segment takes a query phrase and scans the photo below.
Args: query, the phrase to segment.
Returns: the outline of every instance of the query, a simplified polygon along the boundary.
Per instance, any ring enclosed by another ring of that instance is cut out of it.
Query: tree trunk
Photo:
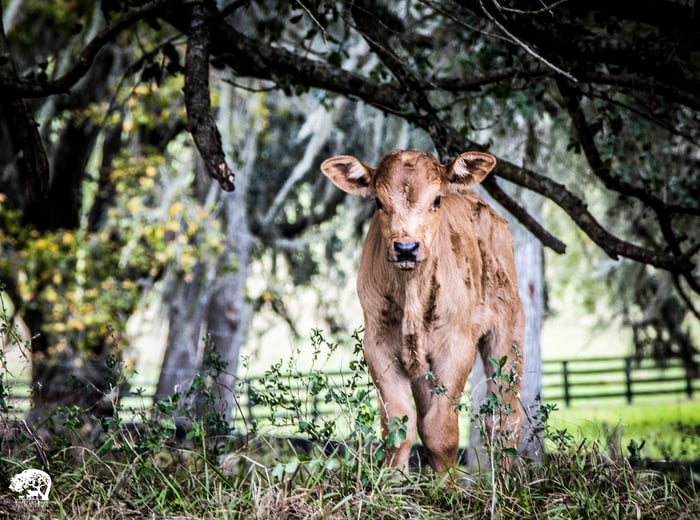
[[[183,276],[172,274],[178,278],[173,283],[174,287],[172,296],[166,299],[169,306],[168,313],[169,327],[164,356],[156,391],[156,399],[163,399],[180,390],[185,385],[192,381],[197,372],[199,364],[199,348],[202,335],[202,323],[206,306],[208,288],[206,270],[203,265],[199,264],[195,266],[191,281],[185,281]]]
[[[542,455],[542,437],[537,433],[539,400],[542,390],[542,365],[540,343],[540,337],[544,310],[543,287],[543,262],[542,245],[533,235],[522,226],[511,221],[510,225],[514,240],[519,289],[526,316],[525,343],[522,347],[524,368],[522,386],[520,397],[527,417],[521,433],[519,451],[524,455],[538,461]],[[486,397],[486,385],[481,383],[486,379],[482,363],[478,359],[470,377],[472,392],[473,413],[477,412],[480,405]],[[474,453],[477,458],[469,457],[469,465],[474,467],[478,464],[482,468],[489,468],[481,433],[474,423],[470,435],[470,455]],[[517,200],[526,206],[531,215],[537,215],[537,208],[529,204],[527,194],[516,195]]]
[[[543,444],[542,437],[539,431],[540,422],[538,413],[542,391],[542,364],[540,339],[544,312],[543,248],[538,239],[520,225],[511,224],[515,243],[516,261],[520,297],[524,307],[526,316],[525,343],[523,350],[524,368],[522,389],[520,398],[527,417],[521,435],[520,449],[521,453],[532,459],[541,460]],[[542,211],[541,202],[535,194],[521,192],[515,196],[527,209],[534,218],[541,218]]]
[[[515,255],[519,292],[526,316],[525,343],[522,347],[524,368],[520,397],[526,417],[521,434],[519,449],[520,453],[534,460],[540,460],[542,456],[542,439],[539,430],[539,408],[542,389],[542,366],[540,338],[544,313],[544,269],[543,248],[539,240],[524,227],[512,218],[482,191],[481,195],[497,208],[500,214],[508,218],[514,242]],[[538,195],[523,189],[508,185],[508,193],[523,206],[539,222],[542,215],[542,199]],[[473,420],[470,435],[470,453],[476,457],[469,457],[469,466],[474,467],[479,466],[483,468],[489,467],[484,448],[484,441],[476,424]],[[474,415],[486,396],[486,385],[478,383],[486,379],[482,363],[476,362],[470,378],[472,393],[472,409]],[[528,124],[528,137],[525,151],[524,166],[532,167],[537,160],[537,150],[534,124],[531,120]]]
[[[257,136],[261,126],[260,117],[254,112],[250,112],[247,106],[249,101],[244,102],[244,111],[249,121],[248,138],[235,140],[234,136],[234,124],[240,124],[241,114],[237,113],[233,96],[234,90],[229,84],[222,84],[220,91],[221,95],[221,106],[230,108],[219,113],[218,123],[224,143],[231,143],[229,149],[224,151],[230,156],[234,154],[232,149],[237,141],[241,146],[238,155],[241,163],[238,168],[240,174],[237,179],[237,188],[235,192],[224,195],[227,242],[233,246],[224,253],[235,256],[238,261],[237,270],[221,278],[213,291],[206,317],[208,334],[214,349],[226,366],[213,389],[216,400],[216,412],[229,422],[234,411],[234,400],[238,362],[241,348],[246,339],[252,313],[252,307],[245,296],[252,250],[254,242],[250,229],[244,194],[249,190],[257,155],[258,147]]]
[[[225,258],[233,256],[238,260],[236,272],[218,275],[213,271],[218,263],[215,259],[210,265],[198,265],[198,274],[189,285],[182,278],[177,283],[175,303],[170,308],[170,328],[157,393],[161,398],[171,394],[175,388],[190,383],[195,374],[210,371],[206,358],[201,351],[203,332],[208,337],[207,342],[226,366],[218,375],[211,390],[215,400],[214,410],[205,410],[197,405],[197,415],[214,412],[220,418],[230,422],[232,415],[239,353],[246,336],[252,310],[246,299],[246,287],[253,241],[249,229],[244,198],[257,153],[257,127],[260,123],[252,120],[240,155],[241,163],[236,191],[232,193],[223,193],[216,186],[216,196],[222,198],[227,241],[232,246],[226,249],[222,256],[223,263],[229,263]],[[242,115],[235,112],[231,95],[233,88],[222,84],[220,100],[221,112],[217,125],[221,131],[224,143],[234,143],[229,127],[238,116],[238,124],[250,115],[245,108]],[[211,184],[207,175],[206,187],[198,186],[198,198],[203,201],[207,198],[206,191]],[[197,179],[205,177],[198,172]]]
[[[228,421],[231,419],[233,410],[233,396],[235,392],[236,376],[240,350],[245,340],[252,312],[251,306],[246,299],[246,286],[249,270],[250,249],[252,242],[247,230],[247,222],[243,205],[230,196],[226,201],[229,216],[228,235],[235,245],[235,254],[238,259],[238,267],[235,273],[226,274],[216,285],[207,310],[207,327],[209,340],[222,361],[226,364],[226,368],[219,376],[213,389],[216,402],[216,412]]]

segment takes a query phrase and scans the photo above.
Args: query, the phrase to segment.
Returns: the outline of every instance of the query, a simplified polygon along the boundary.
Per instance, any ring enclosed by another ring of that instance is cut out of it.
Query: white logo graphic
[[[49,493],[51,486],[51,478],[46,472],[35,469],[27,469],[18,474],[14,475],[11,479],[9,489],[14,492],[21,494],[19,498],[23,499],[48,500]]]

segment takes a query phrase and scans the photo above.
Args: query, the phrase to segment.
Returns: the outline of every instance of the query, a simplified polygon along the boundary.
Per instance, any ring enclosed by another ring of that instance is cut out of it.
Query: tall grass
[[[14,417],[6,405],[0,414],[0,518],[79,518],[142,519],[151,518],[298,519],[478,519],[669,518],[700,518],[696,478],[689,473],[669,475],[633,465],[639,461],[614,454],[596,442],[577,441],[564,430],[543,425],[550,451],[540,463],[518,458],[510,471],[500,470],[496,449],[491,449],[496,470],[480,472],[461,468],[440,476],[424,467],[406,473],[388,469],[382,462],[383,452],[377,425],[377,412],[360,355],[348,367],[348,376],[341,383],[326,378],[320,366],[312,369],[308,384],[314,395],[342,410],[334,419],[315,415],[289,382],[307,375],[291,362],[273,365],[254,386],[256,405],[268,408],[267,418],[235,430],[215,410],[212,380],[221,372],[220,360],[213,359],[215,369],[200,375],[189,387],[151,407],[137,406],[125,410],[116,405],[111,415],[98,417],[88,410],[57,408],[44,423],[30,424]],[[10,476],[30,467],[46,470],[54,481],[48,504],[23,503],[8,488]],[[337,347],[314,331],[310,346],[319,362]],[[12,380],[0,374],[3,393]],[[543,408],[543,419],[556,410]],[[355,347],[359,355],[359,336]]]

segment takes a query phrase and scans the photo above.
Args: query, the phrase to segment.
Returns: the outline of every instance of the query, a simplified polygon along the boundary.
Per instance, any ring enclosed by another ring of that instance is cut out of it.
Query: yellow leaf
[[[51,287],[45,290],[44,294],[44,298],[46,302],[52,303],[56,302],[58,299],[58,295],[56,291]]]
[[[136,198],[132,198],[127,202],[127,207],[128,211],[132,214],[136,214],[137,213],[141,210],[142,206],[140,199]]]
[[[169,217],[173,218],[180,215],[184,208],[184,204],[183,203],[178,201],[171,205],[168,211],[168,213]]]

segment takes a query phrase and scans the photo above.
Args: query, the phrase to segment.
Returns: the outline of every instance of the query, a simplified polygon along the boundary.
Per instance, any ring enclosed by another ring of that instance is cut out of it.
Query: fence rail
[[[547,401],[563,401],[566,406],[570,406],[573,400],[590,399],[623,398],[631,405],[636,397],[658,395],[684,395],[691,399],[696,390],[700,390],[700,356],[695,356],[693,367],[679,359],[669,359],[662,367],[647,359],[639,359],[628,357],[602,357],[566,360],[551,360],[544,362],[543,373],[544,395]]]
[[[677,395],[692,398],[700,388],[700,370],[694,369],[678,359],[672,359],[660,367],[650,360],[638,360],[632,357],[596,357],[583,359],[549,360],[543,361],[543,399],[548,402],[559,402],[568,407],[575,401],[619,398],[632,405],[636,398],[643,396]],[[250,422],[270,417],[270,409],[258,404],[254,396],[254,390],[262,377],[247,377],[239,382],[237,396],[238,420]],[[286,379],[289,390],[305,407],[307,412],[316,416],[337,413],[337,406],[325,402],[322,397],[311,392],[308,378],[302,377]],[[155,390],[155,382],[131,381],[132,392],[122,397],[122,406],[150,406]],[[16,411],[20,412],[29,408],[30,398],[29,382],[16,380],[12,386],[12,394],[8,398]],[[325,374],[333,381],[340,383],[347,374],[342,372],[332,372]],[[700,366],[700,354],[695,359],[695,367]]]

